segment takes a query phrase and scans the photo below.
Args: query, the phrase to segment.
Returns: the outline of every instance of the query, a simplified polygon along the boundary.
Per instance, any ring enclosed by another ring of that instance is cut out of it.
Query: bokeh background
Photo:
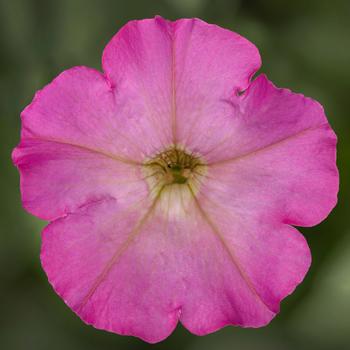
[[[244,1],[224,0],[59,0],[0,0],[0,158],[1,162],[0,203],[0,349],[66,350],[119,349],[177,349],[193,350],[200,349],[350,349],[350,230],[349,215],[350,115],[350,1],[326,0],[289,1],[249,0]],[[311,247],[313,258],[311,270],[296,292],[282,303],[281,312],[268,327],[257,329],[241,329],[230,327],[205,337],[195,337],[179,325],[175,333],[162,343],[152,346],[134,338],[120,336],[97,330],[82,323],[55,294],[48,283],[39,263],[40,232],[45,223],[33,218],[21,208],[19,189],[19,176],[10,159],[11,150],[19,140],[20,112],[31,100],[35,91],[41,88],[63,70],[76,65],[86,65],[100,69],[100,58],[104,46],[116,31],[130,19],[152,17],[157,14],[172,19],[195,16],[231,29],[253,41],[259,47],[263,60],[262,72],[278,85],[313,97],[323,104],[331,124],[339,136],[338,160],[341,176],[341,187],[338,205],[326,221],[314,228],[302,229]]]

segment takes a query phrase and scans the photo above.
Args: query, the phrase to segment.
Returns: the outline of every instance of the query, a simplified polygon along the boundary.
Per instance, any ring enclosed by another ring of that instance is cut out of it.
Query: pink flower
[[[153,343],[162,340],[172,332],[179,321],[194,334],[203,335],[227,325],[258,327],[265,325],[279,312],[280,301],[294,290],[304,277],[312,260],[305,238],[291,225],[312,226],[322,221],[337,203],[338,175],[335,162],[336,137],[328,123],[321,106],[313,100],[285,89],[278,89],[262,74],[250,83],[251,76],[260,68],[260,56],[255,46],[239,35],[197,19],[183,19],[173,22],[158,18],[128,22],[104,49],[102,63],[105,74],[86,67],[75,67],[64,72],[37,94],[31,104],[23,111],[21,141],[13,153],[13,160],[21,173],[21,190],[24,207],[34,215],[51,222],[43,231],[41,261],[51,284],[67,305],[87,323],[101,329],[136,336]]]

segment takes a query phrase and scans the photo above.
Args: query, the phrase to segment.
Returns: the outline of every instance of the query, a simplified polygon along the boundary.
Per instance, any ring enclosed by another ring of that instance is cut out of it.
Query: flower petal
[[[246,88],[252,75],[260,67],[260,56],[255,46],[237,34],[214,25],[208,24],[198,19],[182,19],[175,22],[166,21],[160,17],[152,19],[130,22],[119,31],[106,47],[103,56],[103,66],[107,76],[115,86],[116,100],[125,100],[124,95],[134,96],[138,109],[143,111],[140,116],[141,129],[153,128],[164,142],[168,141],[172,134],[172,142],[184,144],[188,138],[192,137],[193,125],[200,129],[200,125],[208,125],[217,111],[223,104],[221,100],[227,99],[236,92]]]
[[[168,336],[176,326],[178,311],[176,305],[171,301],[176,300],[172,291],[172,278],[167,267],[167,252],[162,241],[156,241],[163,236],[159,230],[158,221],[154,221],[157,231],[153,232],[148,226],[149,217],[153,215],[154,210],[147,202],[129,207],[120,206],[117,200],[109,199],[93,203],[81,208],[75,213],[53,222],[44,230],[41,260],[50,282],[56,291],[75,312],[86,322],[100,328],[122,334],[137,336],[149,342],[157,342]]]
[[[213,201],[225,204],[239,216],[259,218],[264,221],[279,222],[302,226],[312,226],[323,220],[337,203],[338,173],[335,160],[336,146],[336,136],[329,126],[321,108],[316,102],[285,90],[277,89],[262,76],[252,84],[240,107],[242,111],[236,124],[236,135],[228,139],[209,155],[209,169],[208,178],[203,182],[202,191]]]
[[[147,184],[143,181],[140,169],[133,164],[124,163],[109,156],[83,148],[60,142],[44,141],[33,139],[24,139],[13,153],[13,159],[21,174],[21,189],[23,205],[29,212],[43,219],[51,220],[72,212],[80,206],[89,202],[111,197],[117,198],[120,203],[133,203],[136,199],[140,200],[148,195]]]
[[[218,204],[202,196],[197,199],[196,203],[210,232],[222,246],[223,250],[220,254],[229,257],[217,272],[208,277],[208,285],[203,290],[196,288],[191,292],[188,312],[185,318],[185,307],[183,321],[185,326],[197,334],[205,334],[229,324],[251,327],[257,327],[265,325],[279,312],[280,301],[292,292],[303,279],[310,265],[311,259],[310,252],[306,240],[297,230],[290,226],[274,223],[263,223],[248,216],[244,217],[238,215],[222,202]],[[208,301],[204,295],[195,295],[210,289],[210,282],[214,286],[216,294],[208,297]],[[224,306],[218,296],[226,296],[231,305],[231,310],[228,305]],[[215,316],[218,324],[203,321]],[[225,280],[221,282],[225,287],[220,288],[220,283],[215,282],[219,277]],[[218,255],[216,259],[210,258],[211,264],[220,260]],[[216,246],[211,241],[212,249]],[[197,253],[201,248],[197,246]],[[205,241],[210,241],[207,236]]]

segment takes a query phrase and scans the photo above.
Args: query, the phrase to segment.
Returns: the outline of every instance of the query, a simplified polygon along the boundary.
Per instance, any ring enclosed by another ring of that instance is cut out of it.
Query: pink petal
[[[336,150],[336,137],[329,125],[319,104],[298,94],[294,94],[287,90],[277,89],[263,76],[254,81],[244,97],[240,106],[241,111],[234,122],[236,136],[222,143],[207,156],[211,164],[208,176],[202,188],[203,193],[219,203],[225,203],[233,211],[243,216],[260,218],[265,221],[280,222],[302,226],[312,226],[323,220],[337,203],[338,173],[335,160]]]
[[[164,245],[165,234],[156,220],[150,220],[158,228],[154,232],[148,223],[153,212],[146,200],[141,203],[128,206],[120,206],[117,200],[109,199],[89,204],[72,214],[49,225],[43,233],[43,241],[41,257],[42,263],[50,281],[56,291],[75,312],[86,322],[96,327],[122,334],[134,335],[150,342],[160,341],[170,334],[176,326],[178,312],[176,302],[175,279],[172,275],[174,265],[168,266],[168,246]]]
[[[182,321],[186,328],[196,334],[207,334],[227,325],[239,325],[245,327],[259,327],[267,324],[279,311],[280,301],[292,292],[303,279],[310,265],[311,259],[310,252],[306,241],[298,231],[292,227],[278,223],[267,223],[257,220],[249,216],[241,216],[239,212],[234,212],[231,207],[223,202],[217,203],[202,196],[197,200],[197,204],[200,208],[206,224],[208,234],[205,239],[210,245],[207,249],[213,254],[215,247],[215,241],[210,242],[209,234],[213,236],[222,247],[221,251],[208,259],[214,265],[225,258],[225,262],[208,276],[208,283],[202,288],[195,287],[188,295],[188,303],[184,305]],[[198,246],[197,250],[201,257],[202,246]],[[213,288],[212,296],[207,293]],[[216,280],[221,279],[221,284]]]
[[[130,22],[119,31],[107,46],[103,55],[103,67],[108,77],[116,87],[116,100],[120,99],[119,95],[133,96],[139,110],[144,110],[143,117],[140,121],[146,129],[150,127],[159,133],[161,139],[169,140],[183,144],[193,136],[193,125],[199,134],[213,122],[213,117],[228,106],[223,101],[241,90],[246,88],[250,78],[260,66],[260,56],[255,46],[237,34],[217,26],[208,24],[198,19],[182,19],[175,22],[166,21],[160,17],[156,18]]]
[[[75,211],[80,205],[103,198],[113,197],[124,203],[130,203],[147,195],[148,191],[147,185],[142,178],[141,170],[133,164],[129,164],[115,159],[111,156],[105,155],[79,146],[75,146],[61,142],[56,142],[30,138],[24,138],[13,153],[13,158],[21,174],[21,189],[23,205],[28,211],[41,218],[51,220]]]

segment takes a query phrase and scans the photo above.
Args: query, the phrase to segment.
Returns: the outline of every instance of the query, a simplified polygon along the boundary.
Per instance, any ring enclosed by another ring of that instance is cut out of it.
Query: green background
[[[86,349],[204,349],[335,349],[350,348],[350,242],[349,207],[350,121],[350,1],[332,1],[310,0],[301,1],[163,0],[128,0],[124,1],[72,0],[50,1],[0,0],[0,141],[1,179],[0,224],[0,349]],[[281,312],[268,327],[257,329],[242,329],[230,327],[205,337],[195,337],[179,325],[175,333],[162,343],[152,346],[134,338],[120,336],[97,330],[82,323],[51,289],[39,264],[40,230],[46,224],[25,213],[21,206],[19,191],[19,176],[10,159],[11,150],[19,140],[20,121],[19,113],[31,100],[35,91],[41,88],[62,71],[72,66],[83,65],[100,68],[100,58],[104,46],[116,31],[130,19],[152,17],[157,14],[172,19],[195,16],[231,29],[253,41],[260,50],[263,61],[262,70],[277,86],[286,87],[316,99],[323,104],[331,124],[339,136],[338,160],[341,176],[341,187],[338,205],[326,221],[316,227],[301,230],[306,236],[313,254],[313,263],[308,275],[296,292],[282,303]]]

